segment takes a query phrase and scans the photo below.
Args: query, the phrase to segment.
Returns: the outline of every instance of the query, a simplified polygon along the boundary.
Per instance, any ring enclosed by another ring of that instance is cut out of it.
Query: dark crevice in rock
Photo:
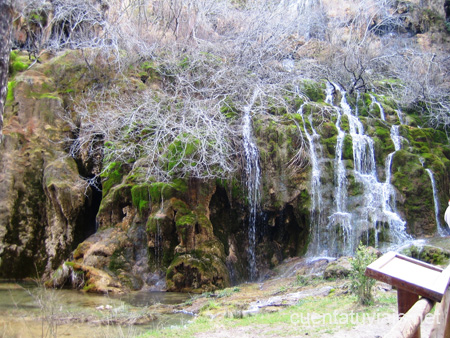
[[[85,201],[84,208],[83,206],[84,211],[78,215],[74,236],[74,242],[73,240],[72,251],[82,242],[97,231],[98,228],[97,215],[102,199],[101,183],[99,178],[97,177],[95,185],[90,185],[87,189],[87,195]]]

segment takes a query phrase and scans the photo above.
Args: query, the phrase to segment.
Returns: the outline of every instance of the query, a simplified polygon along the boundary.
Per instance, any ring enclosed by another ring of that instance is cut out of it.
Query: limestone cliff
[[[434,174],[438,207],[444,211],[450,192],[450,148],[446,129],[439,122],[429,129],[428,102],[419,100],[397,100],[389,95],[396,89],[419,81],[391,78],[392,73],[375,78],[373,73],[383,67],[367,69],[362,56],[351,65],[350,55],[337,69],[316,73],[316,79],[296,75],[293,64],[314,69],[339,59],[323,36],[318,35],[307,42],[291,34],[278,50],[294,45],[286,56],[277,54],[242,67],[244,56],[218,50],[216,56],[210,47],[181,48],[178,52],[165,50],[149,55],[130,54],[134,59],[106,53],[101,47],[43,53],[35,60],[23,51],[12,51],[2,142],[0,147],[0,278],[21,278],[43,275],[51,285],[79,288],[92,292],[119,292],[142,289],[199,292],[210,291],[251,279],[249,264],[254,259],[256,278],[265,278],[274,267],[287,258],[323,252],[310,250],[316,245],[333,255],[349,254],[360,241],[375,246],[396,244],[389,217],[396,217],[405,227],[402,231],[410,237],[432,236],[438,232],[437,222],[443,223],[443,212],[436,218],[433,191],[428,170]],[[430,25],[432,12],[420,9],[415,1],[403,1],[390,8],[389,18],[397,18],[395,31],[411,38],[423,49],[438,50],[447,37],[444,26]],[[251,135],[256,145],[260,187],[256,216],[252,217],[245,167],[248,161],[242,140],[244,112],[251,117]],[[378,48],[394,28],[382,25],[381,13],[373,16],[373,40],[368,52]],[[382,193],[392,211],[370,203]],[[347,42],[349,27],[340,26],[332,32]],[[327,14],[330,21],[343,13],[330,3]],[[209,135],[208,125],[228,132]],[[371,167],[369,175],[359,169],[361,163]],[[157,110],[156,120],[144,119]],[[157,129],[157,122],[164,125],[167,129]],[[334,75],[339,79],[339,85],[331,80]],[[223,148],[228,152],[223,160]]]

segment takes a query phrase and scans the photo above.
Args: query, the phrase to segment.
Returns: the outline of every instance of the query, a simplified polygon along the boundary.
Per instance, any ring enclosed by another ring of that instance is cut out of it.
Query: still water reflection
[[[156,292],[144,291],[134,292],[124,295],[106,295],[88,294],[73,290],[45,290],[29,284],[0,283],[0,337],[51,337],[56,330],[59,337],[133,337],[155,328],[173,325],[179,325],[188,321],[193,318],[185,314],[174,313],[173,305],[181,303],[188,299],[189,295],[177,293]]]

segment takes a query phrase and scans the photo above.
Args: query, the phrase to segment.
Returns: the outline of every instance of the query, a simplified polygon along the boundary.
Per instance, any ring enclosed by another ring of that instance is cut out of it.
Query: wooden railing
[[[397,288],[398,312],[401,318],[384,338],[421,338],[421,324],[436,304],[436,307],[433,318],[433,325],[429,337],[432,338],[450,338],[450,317],[449,313],[450,303],[450,266],[444,270],[440,268],[390,251],[368,266],[366,270],[366,275],[390,284]]]
[[[450,338],[450,318],[449,314],[450,298],[450,288],[447,288],[446,292],[441,302],[437,303],[426,298],[422,298],[414,304],[414,305],[397,323],[384,338],[407,338],[420,337],[420,326],[423,320],[433,307],[436,304],[434,315],[434,322],[430,333],[428,337],[431,338]]]
[[[422,322],[426,316],[431,310],[436,302],[430,300],[426,298],[420,298],[411,308],[397,323],[384,338],[407,338],[420,337],[420,326]]]

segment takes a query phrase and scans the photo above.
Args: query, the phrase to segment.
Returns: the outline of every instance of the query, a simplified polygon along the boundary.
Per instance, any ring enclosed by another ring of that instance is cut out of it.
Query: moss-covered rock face
[[[410,257],[435,265],[447,266],[450,256],[450,252],[447,250],[433,246],[427,245],[422,246],[418,246],[412,245],[401,252]]]
[[[11,62],[12,70],[4,119],[3,138],[0,148],[0,175],[2,182],[0,189],[1,210],[0,215],[0,277],[19,278],[35,276],[36,272],[49,274],[68,256],[75,245],[95,231],[95,219],[87,217],[94,206],[92,189],[81,179],[77,163],[67,155],[63,141],[69,134],[70,129],[63,119],[65,94],[60,92],[55,76],[69,78],[75,64],[60,69],[58,74],[53,69],[58,63],[58,58],[54,58],[49,61],[34,65],[32,69],[24,66],[28,58],[25,54],[15,52]]]
[[[57,285],[69,284],[91,292],[117,292],[140,289],[145,286],[158,290],[193,292],[210,291],[249,279],[249,210],[246,186],[242,170],[219,180],[175,178],[170,182],[159,182],[153,177],[147,177],[147,170],[138,159],[129,162],[111,161],[103,150],[112,145],[100,139],[91,146],[82,148],[76,159],[68,155],[66,137],[76,135],[77,129],[65,122],[63,115],[78,123],[73,103],[80,99],[81,92],[94,84],[108,84],[113,81],[132,92],[144,85],[158,91],[161,80],[155,64],[147,63],[131,68],[122,80],[109,78],[106,64],[92,52],[89,70],[79,52],[75,51],[50,56],[26,70],[24,56],[19,53],[13,57],[0,154],[0,277],[27,277],[35,274],[35,265]],[[335,191],[336,145],[338,141],[337,114],[335,108],[325,102],[324,84],[305,80],[298,85],[305,96],[297,97],[287,94],[283,103],[269,102],[268,111],[252,115],[253,135],[259,151],[261,172],[260,201],[256,218],[255,258],[258,277],[262,278],[284,259],[305,254],[312,237],[310,233],[318,214],[327,215],[336,208]],[[417,236],[432,235],[436,230],[433,196],[427,168],[433,171],[437,183],[442,217],[450,190],[450,149],[446,135],[442,131],[417,127],[418,116],[404,116],[405,124],[399,127],[402,149],[394,154],[391,167],[391,183],[395,186],[397,211],[407,223],[408,232]],[[377,96],[385,115],[385,122],[380,119],[380,106],[373,104],[369,93],[347,98],[358,114],[366,135],[372,138],[376,157],[377,175],[380,182],[387,178],[385,160],[395,149],[391,134],[391,124],[400,124],[396,105],[389,98]],[[347,175],[345,182],[349,210],[357,210],[364,202],[364,188],[355,171],[354,155],[355,137],[350,136],[351,119],[341,115],[340,127],[346,134],[342,141],[342,163]],[[320,169],[320,185],[323,210],[318,210],[312,179],[312,158],[306,133],[313,136]],[[379,240],[389,242],[389,223],[382,221],[374,228],[361,230],[361,237],[375,246]],[[322,230],[321,235],[337,238],[339,250],[346,246],[344,229],[340,223]],[[222,111],[235,125],[241,113],[237,104],[226,98]],[[95,189],[80,177],[92,178],[101,173]],[[170,156],[177,160],[181,144],[175,143]],[[235,162],[244,162],[238,152]]]
[[[438,193],[440,214],[440,223],[444,225],[443,214],[447,204],[449,186],[450,159],[448,151],[449,147],[448,142],[443,139],[442,131],[431,129],[408,127],[401,128],[401,135],[408,141],[408,145],[394,155],[392,166],[393,178],[392,182],[398,191],[397,202],[398,209],[406,219],[409,231],[416,236],[435,234],[437,228],[435,214],[435,208],[431,180],[425,169],[430,169],[433,173]]]
[[[177,257],[168,268],[167,273],[167,287],[169,291],[180,291],[200,293],[225,288],[230,285],[229,274],[226,266],[223,261],[214,255],[209,255],[201,251],[197,253],[184,254]]]

